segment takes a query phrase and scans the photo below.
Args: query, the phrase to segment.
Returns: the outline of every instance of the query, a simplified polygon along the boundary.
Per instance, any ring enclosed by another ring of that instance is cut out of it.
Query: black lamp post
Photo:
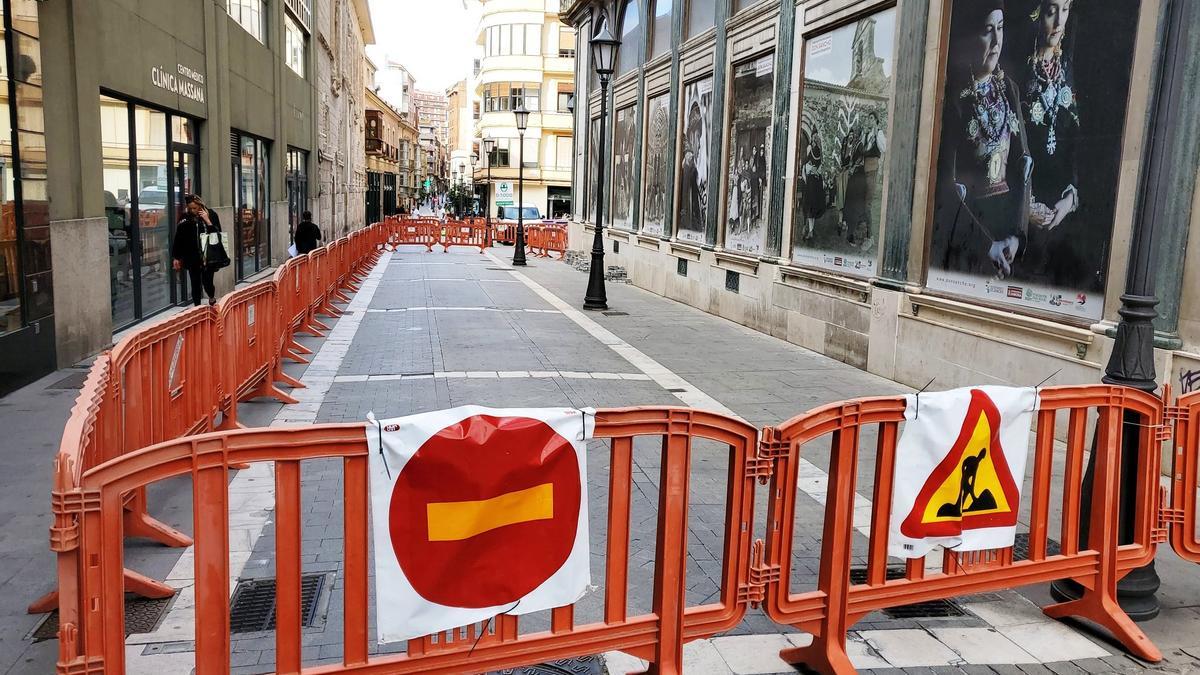
[[[525,251],[525,242],[523,226],[523,137],[527,127],[530,112],[525,108],[522,101],[514,111],[519,138],[519,158],[517,206],[518,222],[513,261],[513,266],[526,266]]]
[[[608,310],[604,277],[603,218],[604,167],[605,163],[602,158],[597,161],[596,202],[596,221],[594,225],[594,236],[588,285],[583,306],[586,310]],[[596,155],[599,159],[602,155],[606,130],[607,104],[607,89],[610,77],[614,71],[615,54],[621,42],[611,35],[606,22],[601,25],[600,31],[590,40],[594,68],[599,77],[601,109],[597,151]]]
[[[485,138],[483,142],[484,143],[487,173],[487,184],[485,192],[485,213],[487,234],[490,244],[490,239],[492,235],[492,230],[490,220],[490,193],[492,188],[491,173],[491,167],[493,155],[493,151],[495,144],[495,140],[491,138]]]
[[[477,198],[477,193],[476,184],[474,178],[474,171],[478,164],[480,158],[478,152],[472,154],[471,159],[472,163],[471,168],[472,183],[471,181],[472,193],[472,198],[470,206],[473,209],[475,205],[474,199]]]

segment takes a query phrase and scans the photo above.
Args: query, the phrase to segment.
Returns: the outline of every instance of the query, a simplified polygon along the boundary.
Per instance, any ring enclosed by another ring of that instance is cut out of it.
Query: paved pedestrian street
[[[383,418],[465,405],[603,408],[642,405],[686,405],[738,416],[757,426],[776,424],[817,405],[854,397],[906,393],[906,388],[831,359],[628,285],[609,284],[609,313],[579,311],[587,276],[556,260],[536,258],[524,270],[510,267],[507,247],[481,254],[463,249],[446,254],[403,248],[382,258],[325,339],[301,338],[315,352],[311,364],[286,366],[308,386],[295,391],[297,405],[258,401],[242,404],[240,415],[246,424],[282,426],[364,421],[369,411]],[[1046,619],[1036,605],[1050,602],[1044,587],[958,598],[941,617],[871,614],[854,626],[849,645],[861,673],[1024,673],[1135,672],[1147,667],[1078,625]],[[305,665],[339,662],[342,654],[343,588],[342,463],[320,459],[303,464],[303,572],[325,579],[312,626],[304,630]],[[180,591],[152,632],[131,634],[126,642],[129,673],[188,673],[194,660],[192,552],[132,542],[127,553],[130,566],[164,579]],[[0,501],[10,519],[0,527],[3,538],[28,538],[21,596],[4,603],[0,672],[43,673],[52,670],[56,643],[15,639],[33,627],[18,609],[53,584],[49,554],[36,552],[38,536],[44,550],[46,490],[29,488],[30,499]],[[722,568],[728,462],[727,449],[701,441],[694,448],[690,481],[686,579],[688,605],[717,601]],[[806,644],[809,638],[753,609],[733,632],[685,646],[686,673],[762,673],[796,672],[776,656],[781,648]],[[273,480],[271,464],[256,464],[231,480],[231,578],[242,581],[274,577]],[[1200,671],[1200,587],[1194,570],[1160,546],[1163,615],[1143,626],[1168,658],[1155,672]],[[631,615],[651,611],[659,477],[658,446],[638,441],[634,454],[628,603]],[[816,587],[829,448],[807,446],[799,483],[792,589],[798,593]],[[574,615],[579,624],[602,619],[608,489],[608,447],[598,440],[589,444],[588,475],[592,584]],[[234,673],[273,672],[275,642],[272,630],[233,635]],[[151,490],[151,512],[190,532],[190,485],[177,478]],[[855,522],[863,532],[870,514],[874,438],[864,433]],[[28,446],[39,481],[47,477],[57,420],[52,414]],[[603,655],[610,672],[628,672],[645,665],[626,654]],[[766,488],[758,488],[753,536],[763,537]],[[545,613],[521,617],[522,632],[547,629],[549,616]],[[854,541],[855,564],[865,564],[867,537],[861,534]],[[372,647],[372,653],[404,650],[403,642]],[[0,422],[15,415],[0,407]],[[66,415],[57,397],[55,415]],[[0,440],[10,450],[13,438]]]

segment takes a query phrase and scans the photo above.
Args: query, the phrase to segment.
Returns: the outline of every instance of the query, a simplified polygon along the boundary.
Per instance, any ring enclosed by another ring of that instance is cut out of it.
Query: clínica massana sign
[[[153,85],[200,103],[205,103],[205,79],[203,75],[184,65],[178,63],[174,73],[165,67],[153,66],[151,70],[151,79]]]

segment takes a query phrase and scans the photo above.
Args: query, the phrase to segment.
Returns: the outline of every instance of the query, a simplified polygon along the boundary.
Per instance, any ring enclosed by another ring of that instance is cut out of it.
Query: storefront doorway
[[[268,143],[264,140],[235,130],[231,133],[232,167],[234,180],[235,210],[234,228],[237,254],[233,256],[237,279],[242,280],[266,268],[270,263],[270,233],[267,196],[268,176]]]
[[[105,216],[108,222],[111,300],[114,331],[141,321],[189,297],[183,275],[174,273],[170,254],[175,225],[182,216],[184,195],[199,191],[199,153],[195,119],[103,94],[100,98]]]

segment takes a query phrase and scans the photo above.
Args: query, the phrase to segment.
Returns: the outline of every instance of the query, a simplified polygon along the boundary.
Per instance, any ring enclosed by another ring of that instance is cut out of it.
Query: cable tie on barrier
[[[373,411],[369,411],[367,417],[369,422],[373,423],[377,428],[379,443],[379,452],[382,460],[389,480],[392,480],[392,476],[390,472],[390,467],[388,464],[384,450],[384,447],[382,435],[382,426],[374,416]]]
[[[1062,372],[1062,368],[1060,368],[1033,387],[1035,394],[1033,409],[1027,412],[1035,412],[1037,408],[1039,397],[1039,391],[1042,386]]]
[[[915,394],[914,419],[915,420],[919,418],[919,398],[920,394],[925,392],[934,382],[936,380],[936,376],[935,376]]]

